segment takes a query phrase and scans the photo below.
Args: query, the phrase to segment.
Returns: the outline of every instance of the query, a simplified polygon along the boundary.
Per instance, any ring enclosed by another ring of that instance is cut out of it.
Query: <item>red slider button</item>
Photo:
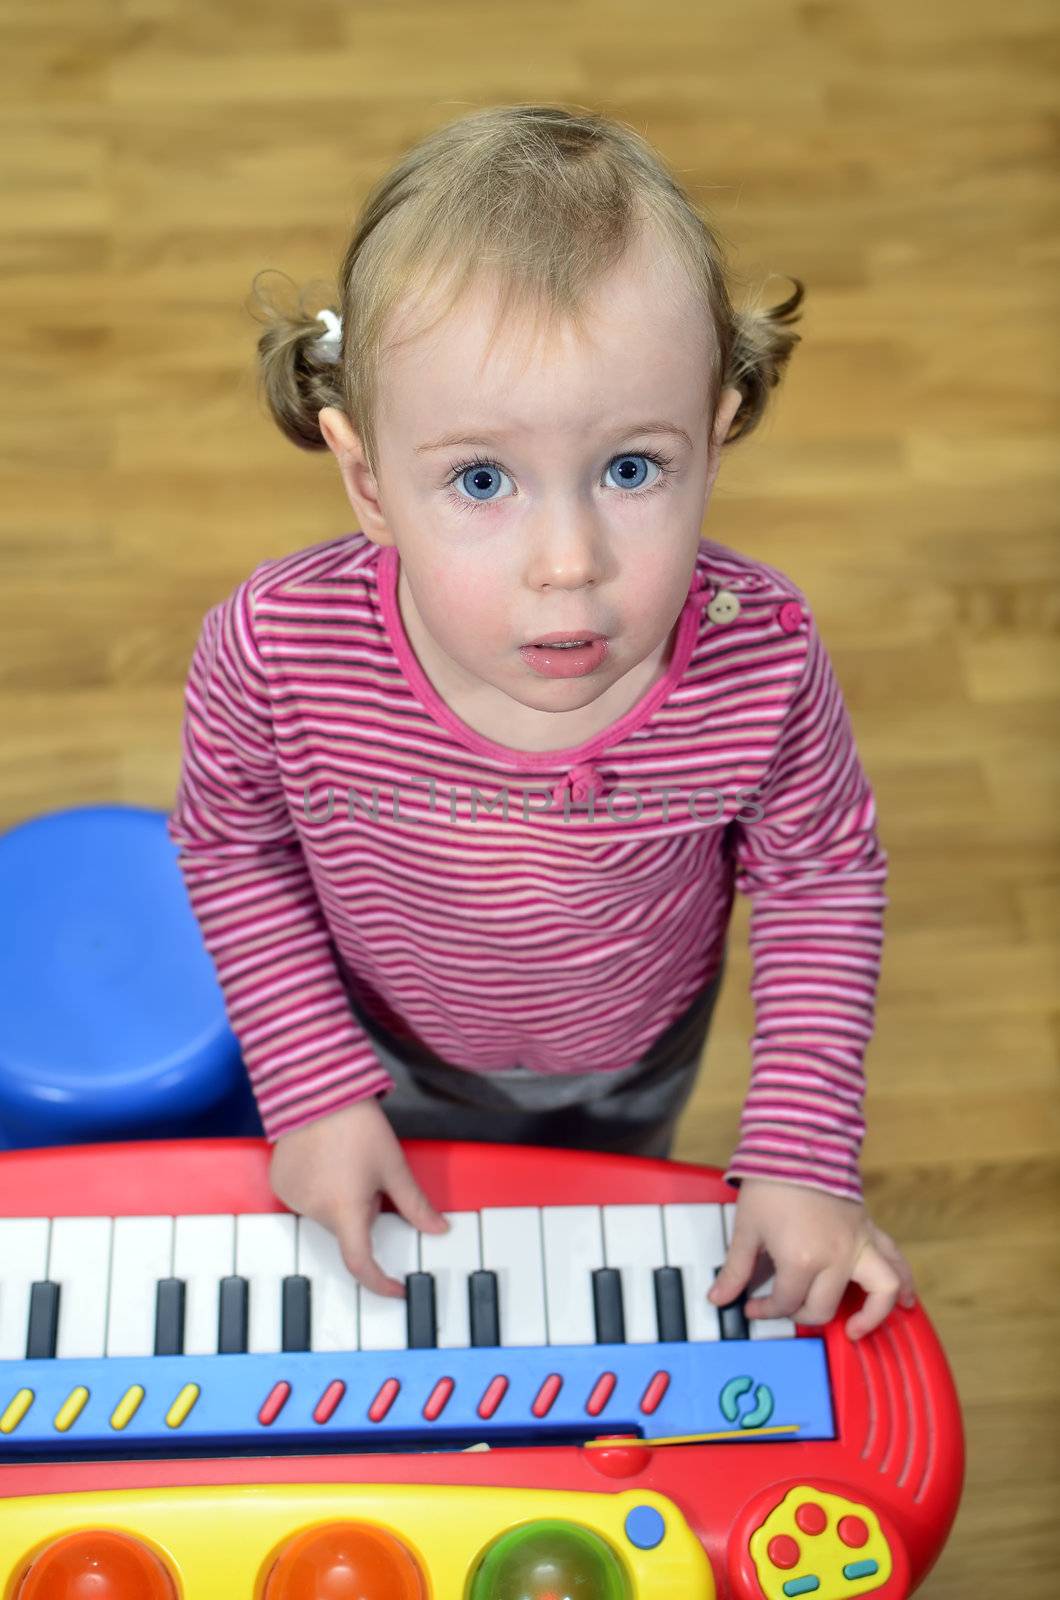
[[[368,1419],[374,1422],[379,1422],[384,1419],[391,1407],[400,1389],[400,1382],[394,1378],[388,1378],[380,1388],[368,1410]]]
[[[670,1382],[670,1375],[664,1371],[656,1371],[645,1390],[640,1402],[640,1408],[643,1414],[650,1415],[654,1413],[666,1392]]]
[[[427,1421],[434,1421],[441,1414],[453,1392],[455,1385],[454,1380],[449,1377],[444,1377],[436,1383],[423,1409],[422,1414]]]
[[[586,1404],[586,1411],[593,1416],[599,1415],[606,1405],[613,1392],[617,1381],[614,1372],[605,1372],[597,1381]]]
[[[532,1405],[532,1413],[535,1417],[542,1418],[547,1415],[562,1387],[563,1379],[559,1374],[552,1373],[544,1381]]]
[[[313,1420],[319,1423],[324,1423],[328,1421],[335,1411],[345,1392],[346,1385],[344,1381],[335,1379],[329,1384],[322,1395],[313,1413]]]
[[[291,1392],[291,1385],[285,1381],[277,1381],[258,1413],[258,1421],[266,1426],[272,1423],[281,1412]]]
[[[509,1381],[506,1376],[498,1375],[492,1379],[481,1399],[477,1408],[477,1412],[480,1417],[487,1420],[494,1415],[508,1389]]]

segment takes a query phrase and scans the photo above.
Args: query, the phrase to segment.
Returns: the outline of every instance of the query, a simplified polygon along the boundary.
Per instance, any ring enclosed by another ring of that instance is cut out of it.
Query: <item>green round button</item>
[[[518,1526],[499,1537],[486,1551],[472,1579],[468,1600],[633,1600],[626,1569],[611,1546],[602,1537],[586,1527],[558,1519],[548,1519]]]

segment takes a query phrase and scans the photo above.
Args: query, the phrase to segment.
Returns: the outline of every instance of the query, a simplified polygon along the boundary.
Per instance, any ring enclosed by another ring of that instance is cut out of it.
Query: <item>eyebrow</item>
[[[452,434],[416,447],[416,454],[443,448],[450,448],[458,446],[493,446],[501,443],[505,435],[483,432],[475,434]],[[668,421],[648,421],[615,431],[614,437],[621,438],[646,434],[671,434],[683,440],[692,449],[693,441],[685,430]]]

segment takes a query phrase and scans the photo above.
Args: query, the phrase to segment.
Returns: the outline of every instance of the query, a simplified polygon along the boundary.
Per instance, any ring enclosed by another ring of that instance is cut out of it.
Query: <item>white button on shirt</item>
[[[719,589],[715,594],[706,608],[707,615],[712,622],[719,624],[731,623],[740,613],[741,608],[739,600],[735,594],[725,589]]]

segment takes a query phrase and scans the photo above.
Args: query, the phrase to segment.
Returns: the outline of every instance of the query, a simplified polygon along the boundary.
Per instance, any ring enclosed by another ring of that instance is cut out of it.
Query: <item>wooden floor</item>
[[[198,0],[2,0],[4,360],[0,827],[61,806],[118,800],[169,808],[175,790],[183,680],[201,616],[258,562],[354,526],[332,458],[299,453],[257,408],[252,361],[255,325],[243,308],[254,272],[275,265],[302,282],[332,273],[359,197],[410,141],[483,103],[542,100],[586,105],[628,119],[656,144],[738,247],[736,266],[751,284],[768,272],[797,274],[808,286],[802,342],[767,426],[724,460],[705,531],[790,573],[810,597],[847,697],[892,864],[878,1027],[869,1055],[867,1190],[876,1219],[903,1244],[956,1371],[970,1437],[967,1494],[950,1543],[920,1593],[932,1600],[1028,1600],[1056,1593],[1057,1335],[1057,610],[1056,38],[1046,0],[928,4],[897,0],[541,4],[207,3]],[[677,1154],[723,1164],[732,1148],[748,1067],[747,907],[738,907],[727,986]]]

